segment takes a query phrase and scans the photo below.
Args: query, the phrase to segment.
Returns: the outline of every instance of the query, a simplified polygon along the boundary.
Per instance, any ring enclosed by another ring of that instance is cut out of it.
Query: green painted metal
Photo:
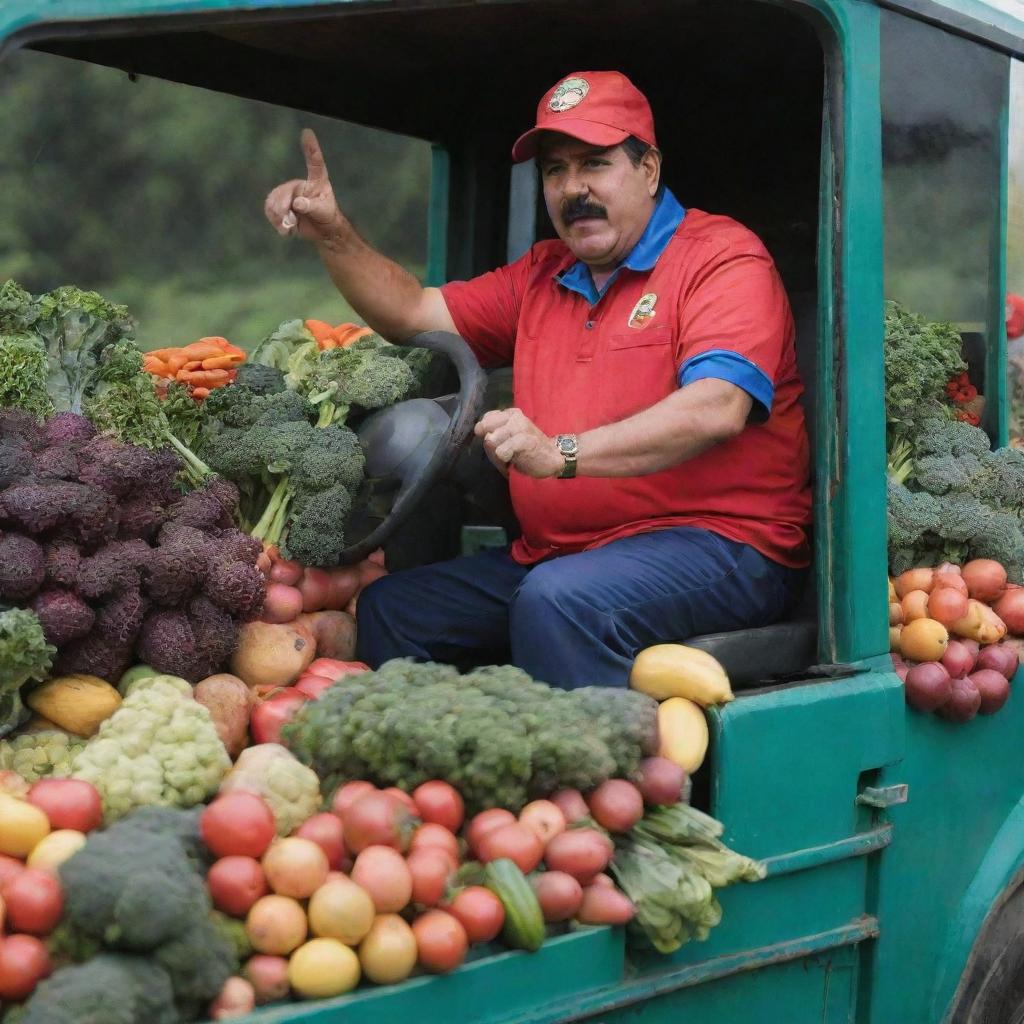
[[[791,874],[816,868],[822,865],[854,857],[865,856],[882,850],[892,842],[892,828],[888,824],[829,844],[767,858],[763,861],[768,877]]]
[[[450,159],[447,150],[443,146],[433,145],[431,153],[431,174],[428,213],[427,262],[425,284],[438,287],[447,281],[448,243],[448,217],[450,193]]]
[[[985,408],[986,427],[996,446],[1006,446],[1009,436],[1009,394],[1007,370],[1006,302],[1007,286],[1007,249],[1009,173],[1010,69],[1007,61],[1005,100],[1000,114],[998,179],[994,187],[995,219],[997,227],[992,236],[992,251],[990,255],[989,281],[990,287],[988,303],[991,339],[986,353]]]

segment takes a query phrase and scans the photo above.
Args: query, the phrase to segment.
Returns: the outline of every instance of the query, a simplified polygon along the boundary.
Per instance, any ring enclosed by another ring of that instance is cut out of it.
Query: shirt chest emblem
[[[632,311],[628,320],[628,327],[632,329],[644,329],[655,316],[655,307],[658,297],[655,293],[647,293],[638,300]]]

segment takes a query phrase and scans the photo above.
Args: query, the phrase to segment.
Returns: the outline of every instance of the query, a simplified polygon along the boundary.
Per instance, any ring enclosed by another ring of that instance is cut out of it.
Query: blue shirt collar
[[[665,188],[640,238],[599,292],[594,284],[589,267],[581,261],[577,261],[567,268],[555,275],[557,282],[566,288],[583,296],[590,305],[596,305],[614,282],[622,268],[640,272],[648,272],[652,270],[687,213],[670,190]]]

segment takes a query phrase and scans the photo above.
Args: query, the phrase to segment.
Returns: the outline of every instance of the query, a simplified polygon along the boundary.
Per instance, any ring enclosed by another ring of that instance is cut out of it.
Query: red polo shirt
[[[668,192],[639,244],[599,295],[588,273],[561,241],[539,242],[514,263],[466,282],[451,282],[441,289],[456,326],[486,368],[512,364],[515,404],[546,434],[582,432],[630,417],[698,378],[713,376],[737,382],[755,397],[755,414],[741,434],[677,466],[653,474],[627,478],[534,479],[511,470],[511,497],[523,532],[510,553],[521,564],[592,548],[638,533],[686,525],[702,527],[752,546],[781,564],[799,568],[809,563],[808,527],[811,520],[808,443],[799,398],[802,391],[795,358],[793,321],[780,277],[760,239],[733,219],[679,206]],[[665,226],[665,204],[675,204],[679,219]]]

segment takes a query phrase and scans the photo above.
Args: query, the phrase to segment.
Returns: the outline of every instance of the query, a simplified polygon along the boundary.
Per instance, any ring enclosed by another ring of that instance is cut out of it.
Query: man
[[[649,102],[618,72],[576,72],[553,87],[539,103],[536,123],[512,148],[515,162],[537,157],[546,206],[560,240],[537,243],[522,259],[473,280],[428,289],[361,240],[336,205],[320,151],[311,132],[303,135],[308,177],[277,187],[267,199],[266,214],[276,229],[312,240],[337,287],[370,326],[396,343],[425,330],[453,331],[464,337],[485,367],[513,364],[515,408],[486,412],[476,427],[490,459],[506,472],[522,535],[511,548],[401,572],[378,580],[359,596],[359,656],[373,665],[399,655],[454,663],[509,659],[539,680],[565,687],[593,684],[625,686],[635,653],[653,643],[769,623],[784,615],[799,589],[809,557],[808,450],[793,343],[793,322],[780,278],[760,240],[733,220],[682,207],[661,182],[661,164]]]

